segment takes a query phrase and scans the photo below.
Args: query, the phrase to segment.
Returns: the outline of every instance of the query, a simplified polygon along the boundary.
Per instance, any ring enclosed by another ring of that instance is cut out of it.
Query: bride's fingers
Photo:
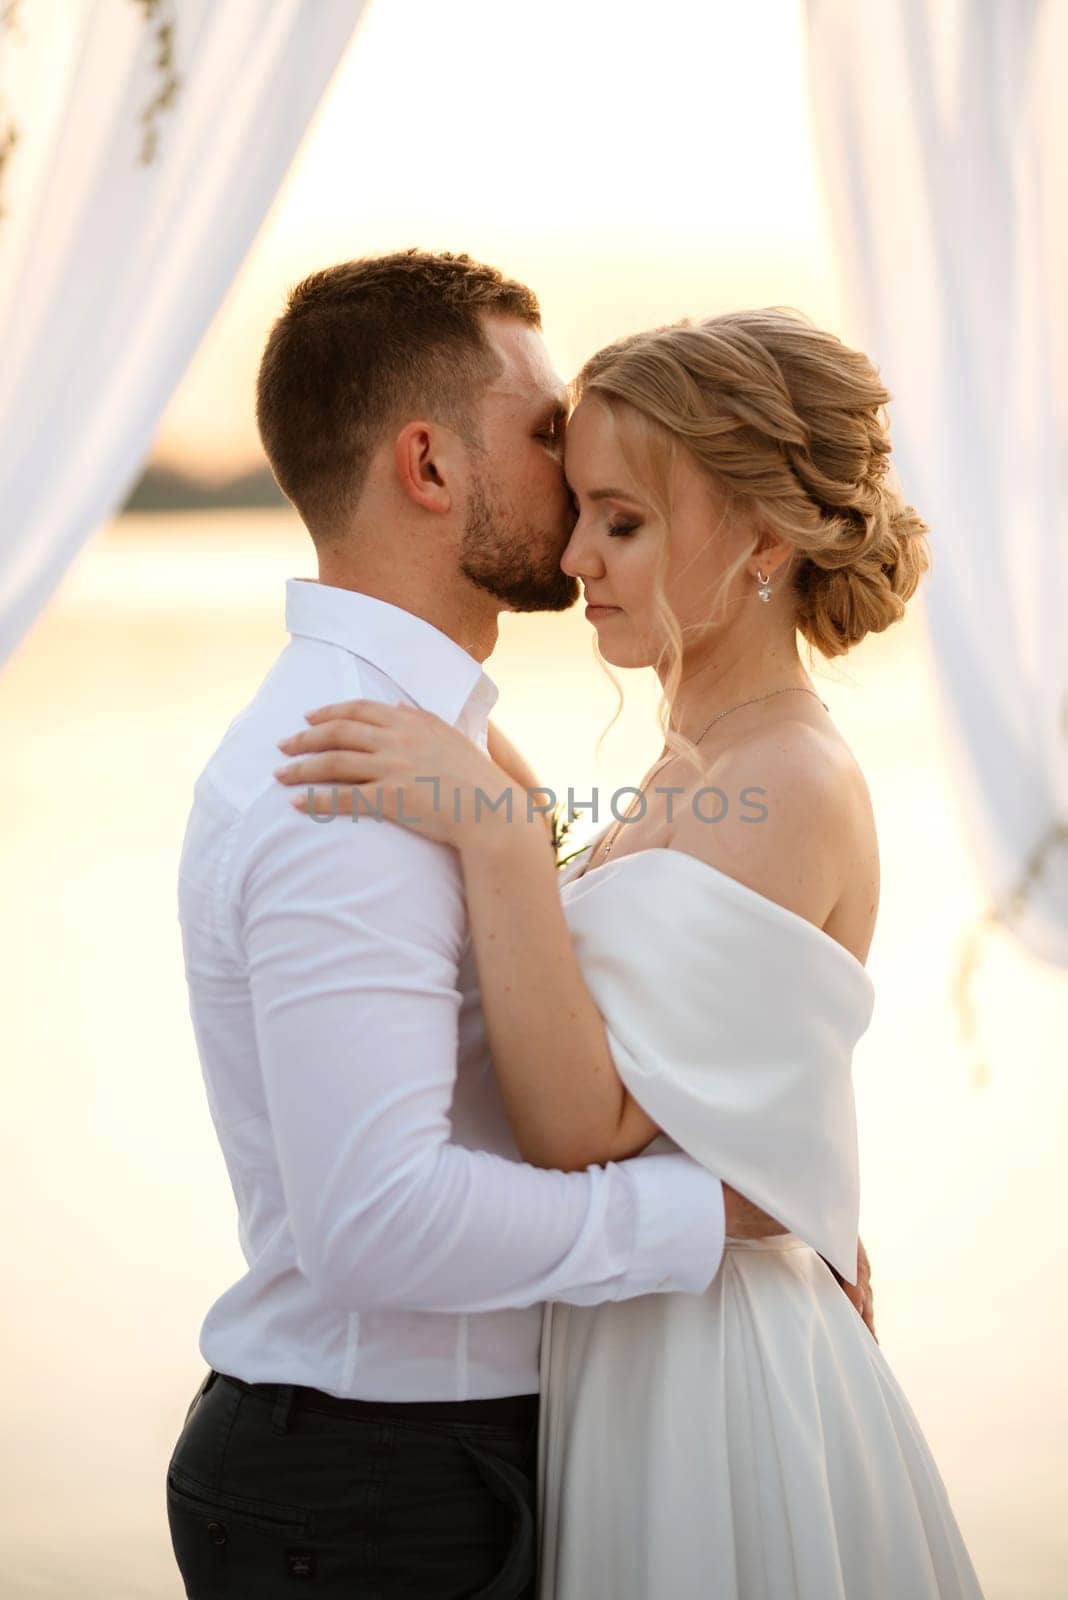
[[[323,783],[340,784],[358,784],[372,782],[381,769],[380,760],[361,752],[332,749],[320,754],[309,754],[275,769],[273,775],[279,782],[290,785]]]
[[[356,719],[380,725],[388,725],[396,712],[405,710],[405,707],[371,700],[358,699],[319,707],[304,713],[305,720],[312,724],[335,719]]]
[[[383,787],[372,784],[356,785],[334,784],[324,787],[302,786],[290,802],[293,807],[307,814],[336,816],[357,814],[381,817],[383,813]]]
[[[367,784],[302,784],[289,804],[296,810],[314,816],[352,816],[354,810],[358,818],[365,816],[381,821],[397,821],[422,826],[416,817],[404,816],[404,789],[395,789],[389,784],[365,783]]]
[[[370,751],[376,748],[381,737],[381,726],[361,719],[339,718],[320,722],[278,741],[277,747],[288,754],[309,751],[322,751],[334,749],[348,749],[360,751]]]

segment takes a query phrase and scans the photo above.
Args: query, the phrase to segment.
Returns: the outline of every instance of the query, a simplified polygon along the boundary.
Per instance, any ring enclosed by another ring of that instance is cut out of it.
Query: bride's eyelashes
[[[606,530],[609,537],[624,537],[637,531],[642,525],[640,521],[619,521],[609,523]]]

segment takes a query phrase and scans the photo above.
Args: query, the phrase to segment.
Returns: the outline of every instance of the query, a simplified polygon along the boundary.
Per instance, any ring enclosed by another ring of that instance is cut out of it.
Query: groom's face
[[[473,455],[460,563],[466,576],[515,611],[563,610],[576,603],[580,584],[561,570],[560,561],[575,521],[561,461],[568,408],[566,391],[536,330],[514,319],[486,315],[482,324],[501,365],[501,372],[483,394],[480,407],[483,453]]]

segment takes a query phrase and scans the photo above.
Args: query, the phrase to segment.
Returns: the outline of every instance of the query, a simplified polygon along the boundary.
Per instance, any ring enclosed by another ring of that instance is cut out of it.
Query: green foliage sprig
[[[156,48],[153,62],[160,79],[155,92],[140,114],[142,137],[140,158],[141,164],[151,164],[157,157],[160,141],[159,120],[174,105],[183,84],[177,72],[175,44],[176,28],[175,0],[131,0],[141,10],[146,25],[151,29]],[[3,198],[4,184],[15,152],[20,142],[20,132],[8,110],[0,102],[0,222],[6,214]],[[24,38],[24,0],[0,0],[0,34],[17,34]]]
[[[580,846],[563,854],[573,842],[572,833],[575,817],[575,813],[568,813],[564,802],[558,801],[550,813],[552,847],[555,853],[557,870],[561,869],[583,852],[586,846]]]
[[[8,115],[5,122],[0,123],[0,222],[7,215],[7,209],[2,200],[4,183],[9,164],[19,141],[18,131],[12,119]],[[6,114],[0,109],[0,118]]]
[[[143,12],[145,23],[152,29],[156,47],[155,64],[160,80],[156,93],[141,112],[142,135],[141,164],[150,164],[155,160],[159,145],[159,118],[174,105],[182,84],[176,70],[175,42],[176,24],[174,0],[132,0]]]
[[[13,118],[0,101],[0,222],[5,217],[6,209],[2,201],[4,185],[12,157],[19,142],[19,132]],[[22,0],[0,0],[0,33],[22,34]]]

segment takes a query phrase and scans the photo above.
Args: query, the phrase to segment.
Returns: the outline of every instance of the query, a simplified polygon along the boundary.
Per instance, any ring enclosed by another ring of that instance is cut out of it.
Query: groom
[[[489,1066],[469,945],[460,867],[452,851],[398,825],[313,825],[272,777],[277,742],[312,706],[361,697],[419,705],[457,725],[531,787],[535,781],[487,722],[498,691],[481,666],[495,645],[499,612],[566,610],[579,592],[558,565],[573,522],[560,462],[567,396],[541,341],[538,304],[529,289],[466,257],[406,252],[319,271],[296,288],[269,338],[258,378],[258,423],[272,469],[314,540],[319,578],[287,580],[287,643],[252,700],[233,720],[197,781],[180,861],[179,908],[192,1017],[210,1108],[234,1191],[246,1271],[208,1310],[198,1345],[210,1371],[190,1406],[167,1471],[167,1508],[175,1556],[191,1600],[221,1593],[252,1600],[307,1591],[324,1597],[481,1596],[505,1600],[534,1595],[535,1485],[541,1307],[549,1299],[584,1305],[660,1292],[703,1293],[719,1268],[725,1236],[772,1233],[777,1226],[682,1153],[660,1154],[565,1175],[520,1163]]]

